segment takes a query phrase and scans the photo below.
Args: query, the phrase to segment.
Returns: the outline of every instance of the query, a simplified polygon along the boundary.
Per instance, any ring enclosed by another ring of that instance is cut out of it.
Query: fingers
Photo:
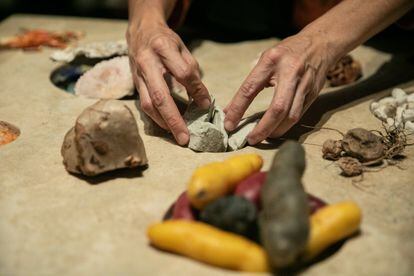
[[[143,111],[162,128],[168,130],[168,128],[166,124],[158,111],[154,107],[150,98],[148,90],[145,83],[142,78],[139,74],[138,72],[134,61],[130,59],[130,63],[131,71],[133,77],[134,83],[137,88],[139,94],[140,102],[140,106]]]
[[[141,69],[142,76],[148,90],[148,93],[151,100],[152,104],[159,113],[167,126],[172,132],[177,142],[181,145],[186,145],[189,140],[189,135],[187,127],[176,106],[171,96],[167,85],[163,76],[164,71],[163,66],[159,60],[155,57],[154,57],[141,61],[139,65]]]
[[[305,100],[310,93],[313,88],[315,73],[313,69],[308,69],[301,80],[294,97],[293,103],[287,116],[279,126],[271,133],[269,137],[274,138],[280,137],[290,129],[294,125],[298,122],[305,111],[304,106]]]
[[[249,75],[245,80],[229,104],[225,109],[226,116],[224,124],[227,131],[233,131],[237,126],[246,110],[253,100],[257,95],[269,82],[272,71],[263,62],[259,62],[253,69]]]
[[[289,79],[283,72],[281,75],[286,77],[280,80],[276,89],[276,92],[269,107],[257,125],[248,136],[247,139],[250,145],[256,144],[262,141],[268,137],[281,123],[283,119],[285,119],[292,104],[294,96],[298,82],[298,78],[293,74]]]
[[[210,104],[210,97],[206,87],[204,85],[201,80],[198,69],[198,65],[192,56],[188,56],[188,53],[182,54],[176,46],[172,46],[168,48],[165,47],[158,49],[158,53],[162,61],[166,67],[176,79],[179,82],[184,85],[190,97],[195,101],[198,106],[205,109],[209,108]]]

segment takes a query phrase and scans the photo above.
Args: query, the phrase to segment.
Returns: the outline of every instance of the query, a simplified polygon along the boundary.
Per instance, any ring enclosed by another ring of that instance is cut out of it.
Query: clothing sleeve
[[[175,29],[179,27],[183,24],[191,3],[191,0],[177,0],[176,4],[170,17],[168,20],[168,25],[173,29]]]

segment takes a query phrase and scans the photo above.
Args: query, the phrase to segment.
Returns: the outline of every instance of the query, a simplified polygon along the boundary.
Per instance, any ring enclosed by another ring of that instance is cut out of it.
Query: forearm
[[[177,0],[129,0],[129,27],[138,26],[145,23],[152,24],[165,24],[167,20],[171,14],[173,10]]]
[[[310,24],[301,31],[303,34],[315,37],[320,36],[322,43],[325,43],[325,47],[329,50],[333,60],[336,60],[391,24],[407,12],[410,8],[414,7],[414,1],[410,0],[344,0],[325,14]]]

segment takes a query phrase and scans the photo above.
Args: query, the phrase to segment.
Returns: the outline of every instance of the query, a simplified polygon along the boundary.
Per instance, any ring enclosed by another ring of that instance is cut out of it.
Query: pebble
[[[402,89],[398,88],[394,88],[391,93],[391,96],[385,97],[376,102],[372,102],[370,106],[371,112],[378,118],[384,122],[386,122],[389,127],[393,126],[397,127],[403,124],[407,130],[414,127],[414,93],[408,94]]]
[[[403,90],[399,88],[394,88],[396,89],[393,89],[391,94],[392,96],[396,101],[398,105],[400,105],[405,102],[406,102],[407,96],[407,95],[404,90]]]

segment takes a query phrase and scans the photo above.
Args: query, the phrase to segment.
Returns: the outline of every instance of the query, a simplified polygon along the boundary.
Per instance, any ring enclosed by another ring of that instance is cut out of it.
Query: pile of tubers
[[[399,127],[385,128],[385,134],[379,131],[370,131],[363,128],[355,128],[348,131],[344,134],[341,133],[343,137],[339,140],[327,139],[322,146],[322,155],[324,159],[335,161],[341,170],[341,175],[349,177],[360,175],[365,171],[370,171],[370,166],[374,166],[384,164],[395,164],[394,157],[401,155],[408,144],[407,137],[404,130]]]
[[[164,221],[151,225],[147,232],[151,244],[160,249],[186,256],[205,263],[233,270],[256,272],[263,272],[282,269],[307,263],[333,244],[355,233],[359,228],[362,216],[360,208],[354,202],[345,202],[329,205],[317,198],[307,194],[304,190],[301,180],[305,167],[305,154],[301,145],[296,142],[289,141],[283,144],[275,156],[269,172],[260,171],[263,164],[261,156],[254,154],[246,154],[234,156],[224,161],[207,164],[196,169],[190,180],[186,191],[181,194],[164,217]]]

